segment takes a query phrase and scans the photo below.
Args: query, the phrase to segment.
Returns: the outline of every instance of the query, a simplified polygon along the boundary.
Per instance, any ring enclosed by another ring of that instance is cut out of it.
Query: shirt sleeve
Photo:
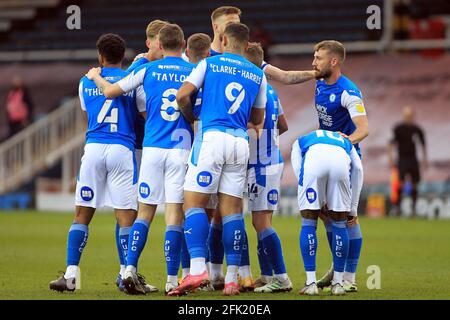
[[[80,81],[79,86],[79,96],[81,108],[84,111],[86,111],[86,107],[83,94],[83,81]]]
[[[358,207],[360,195],[363,183],[363,169],[361,160],[355,148],[353,147],[350,154],[351,162],[351,170],[350,175],[352,196],[351,201],[351,209],[350,216],[357,216]]]
[[[264,72],[264,69],[268,66],[270,65],[265,61],[263,60],[261,67],[261,68]]]
[[[263,73],[262,81],[260,86],[259,91],[253,106],[255,108],[261,109],[266,107],[267,99],[267,80],[265,75]]]
[[[341,99],[341,105],[348,110],[351,117],[352,118],[357,116],[366,115],[366,112],[362,98],[360,93],[355,90],[345,90],[342,92]]]
[[[185,82],[188,82],[192,84],[198,89],[199,89],[203,86],[204,78],[205,80],[206,68],[207,64],[205,59],[203,59],[192,71],[188,77],[186,78]]]
[[[136,102],[137,108],[139,112],[145,112],[146,110],[146,97],[145,92],[142,85],[136,89]]]
[[[138,68],[127,76],[119,81],[117,83],[121,89],[125,92],[129,92],[135,89],[143,84],[144,79],[146,71],[146,67],[142,68]]]

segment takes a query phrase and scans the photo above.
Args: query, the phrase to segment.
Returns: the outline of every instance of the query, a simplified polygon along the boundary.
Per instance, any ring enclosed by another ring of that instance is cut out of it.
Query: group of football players
[[[317,295],[320,287],[336,295],[357,291],[355,275],[362,244],[362,236],[357,217],[358,203],[363,177],[358,143],[368,135],[368,122],[360,91],[340,70],[345,58],[345,48],[341,43],[332,40],[319,42],[314,49],[313,71],[285,71],[265,62],[263,49],[259,43],[249,42],[249,28],[240,22],[241,9],[225,5],[214,10],[211,16],[214,38],[202,33],[193,34],[185,41],[183,30],[176,24],[160,20],[151,21],[146,30],[148,52],[139,55],[127,70],[121,69],[126,47],[125,41],[116,34],[103,34],[97,42],[100,67],[90,69],[79,85],[80,104],[87,121],[86,145],[77,182],[75,198],[76,213],[67,238],[67,268],[65,274],[50,283],[50,289],[61,291],[74,291],[81,254],[88,240],[88,226],[97,208],[105,206],[114,208],[116,219],[116,240],[121,269],[116,281],[120,290],[130,294],[145,294],[158,291],[158,287],[148,284],[138,270],[138,262],[147,240],[149,230],[158,206],[164,205],[166,227],[164,249],[167,272],[165,293],[170,296],[179,296],[198,290],[223,290],[224,295],[232,296],[244,291],[267,293],[292,291],[292,283],[287,275],[280,238],[272,225],[272,213],[278,208],[283,161],[278,143],[278,136],[288,130],[287,121],[279,98],[268,80],[294,85],[316,78],[315,106],[319,117],[318,129],[297,139],[292,146],[291,162],[298,181],[298,203],[302,221],[299,243],[307,278],[300,294]],[[316,281],[317,222],[319,217],[324,221],[334,264],[324,277]],[[257,250],[261,276],[254,282],[250,269],[249,246],[243,216],[243,201],[245,192],[258,240]],[[177,278],[181,264],[181,281]],[[223,269],[224,257],[226,261],[226,274]]]

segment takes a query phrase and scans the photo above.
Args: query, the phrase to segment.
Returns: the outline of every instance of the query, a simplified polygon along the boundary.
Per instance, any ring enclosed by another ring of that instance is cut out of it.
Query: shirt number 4
[[[113,100],[111,99],[107,99],[104,103],[98,115],[97,120],[98,123],[109,123],[111,124],[110,128],[110,132],[117,132],[118,114],[118,108],[112,108],[110,114],[110,116],[107,116],[109,110],[113,102]]]

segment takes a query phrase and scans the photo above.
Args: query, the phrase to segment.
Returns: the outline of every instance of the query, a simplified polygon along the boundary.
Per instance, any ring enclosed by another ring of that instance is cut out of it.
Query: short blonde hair
[[[149,23],[146,29],[146,34],[147,38],[152,39],[156,37],[161,29],[165,26],[169,24],[167,21],[157,20],[159,19],[155,20],[154,20]]]
[[[188,38],[187,45],[189,51],[196,55],[210,49],[211,43],[212,42],[210,36],[206,34],[202,33],[195,33]]]
[[[159,38],[159,42],[164,50],[182,50],[184,43],[184,34],[182,29],[176,24],[167,24],[163,27],[162,27],[158,34]]]
[[[330,53],[337,55],[341,63],[344,62],[346,56],[346,52],[345,48],[343,44],[337,41],[333,40],[326,40],[320,42],[316,44],[314,49],[315,51],[322,50],[326,50]]]
[[[211,16],[211,20],[212,22],[216,21],[219,17],[226,15],[228,15],[237,14],[240,18],[241,14],[241,10],[239,8],[232,6],[222,6],[218,8],[217,8],[212,12]]]
[[[256,66],[261,67],[264,59],[264,52],[261,44],[257,42],[250,42],[247,49],[245,53],[246,58],[251,62],[256,65]]]

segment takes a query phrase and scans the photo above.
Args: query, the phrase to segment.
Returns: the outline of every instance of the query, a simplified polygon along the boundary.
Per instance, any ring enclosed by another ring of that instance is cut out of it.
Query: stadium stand
[[[0,42],[0,51],[6,51],[50,49],[79,49],[90,48],[101,33],[116,31],[127,39],[128,46],[136,50],[142,50],[144,45],[142,40],[144,27],[151,19],[160,18],[170,21],[175,21],[182,26],[187,36],[196,32],[204,32],[210,29],[210,21],[208,17],[213,9],[223,4],[221,1],[198,1],[191,3],[179,0],[169,2],[160,0],[151,1],[139,0],[124,1],[116,0],[86,0],[82,1],[72,1],[71,4],[79,4],[82,10],[82,29],[73,31],[65,28],[67,16],[64,5],[60,4],[58,10],[34,20],[31,26],[33,33],[29,28],[22,30],[15,30],[7,34],[6,41]],[[382,0],[314,0],[298,1],[294,0],[274,1],[234,1],[233,4],[241,8],[243,12],[242,20],[248,24],[262,22],[265,28],[271,35],[275,43],[305,42],[318,41],[325,38],[331,38],[342,41],[364,40],[368,38],[365,28],[365,8],[372,4],[382,4]]]
[[[18,74],[24,78],[35,103],[35,120],[51,112],[58,114],[58,107],[65,101],[76,96],[80,77],[92,66],[96,64],[95,42],[100,33],[115,32],[124,36],[131,50],[127,53],[128,61],[137,53],[145,50],[144,28],[151,19],[160,18],[179,23],[184,29],[186,36],[196,32],[211,32],[209,16],[212,10],[223,3],[219,1],[198,1],[190,4],[180,0],[166,1],[157,0],[153,1],[135,0],[128,1],[112,0],[57,1],[51,0],[6,0],[0,2],[0,65],[2,73],[0,80],[0,111],[4,112],[4,102],[13,76]],[[378,54],[378,53],[349,54],[343,71],[357,83],[364,95],[370,119],[370,137],[362,145],[364,160],[366,186],[389,182],[389,172],[386,153],[386,145],[390,138],[392,125],[400,119],[401,109],[404,105],[410,105],[417,111],[417,119],[426,132],[429,148],[430,169],[425,177],[429,181],[444,181],[450,178],[448,174],[450,167],[448,143],[440,137],[450,135],[450,115],[446,109],[446,103],[450,98],[450,54],[444,50],[432,60],[416,52]],[[336,39],[348,43],[363,40],[378,40],[380,35],[365,32],[366,6],[373,4],[384,5],[382,0],[296,0],[269,1],[244,0],[232,2],[243,10],[242,21],[250,25],[261,24],[276,44],[307,43],[328,39]],[[316,113],[314,109],[314,82],[302,85],[286,86],[275,84],[288,117],[290,129],[280,140],[286,162],[283,186],[291,186],[296,183],[289,164],[289,150],[295,137],[316,128]],[[438,15],[442,21],[447,21],[450,8],[446,0],[421,1],[416,0],[409,13],[412,18],[422,19],[432,15]],[[270,62],[285,69],[305,70],[311,67],[313,49],[311,45],[306,55],[274,57]],[[30,179],[30,174],[40,172],[64,157],[61,152],[47,160],[39,160],[42,165],[35,167],[21,178],[13,179],[8,190],[15,188]],[[68,4],[78,4],[82,10],[81,30],[67,30],[66,25]],[[6,118],[0,117],[0,138],[6,135]],[[25,141],[25,135],[40,131],[34,126],[18,140]],[[14,160],[1,158],[0,161],[16,161],[17,155],[8,155]],[[69,128],[82,128],[76,123],[72,123]],[[35,62],[27,63],[21,62],[31,57]],[[71,131],[64,138],[78,135]],[[63,116],[60,112],[60,122],[64,124]],[[39,127],[45,127],[45,122],[40,122]],[[73,165],[69,171],[77,172]]]

